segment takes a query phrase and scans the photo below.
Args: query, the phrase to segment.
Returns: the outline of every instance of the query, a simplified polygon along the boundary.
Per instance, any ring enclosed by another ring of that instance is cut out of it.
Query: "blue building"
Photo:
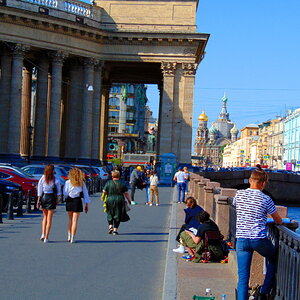
[[[295,171],[300,171],[300,107],[294,111],[288,114],[284,121],[283,132],[283,164],[292,163],[293,169]]]

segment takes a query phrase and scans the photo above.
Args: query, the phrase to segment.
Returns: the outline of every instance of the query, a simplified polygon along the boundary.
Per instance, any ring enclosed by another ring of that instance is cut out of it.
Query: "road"
[[[106,215],[103,211],[100,194],[91,197],[90,209],[88,214],[82,213],[79,220],[78,232],[76,238],[77,242],[73,244],[67,243],[67,216],[64,205],[59,206],[54,216],[52,230],[49,238],[50,242],[46,244],[39,241],[42,217],[41,213],[35,213],[10,221],[3,218],[4,224],[0,224],[0,300],[37,299],[71,299],[136,300],[161,300],[169,227],[169,218],[171,210],[172,188],[163,187],[159,189],[161,205],[149,207],[144,205],[145,191],[137,191],[137,198],[138,205],[131,207],[130,215],[131,219],[128,223],[121,223],[118,236],[107,235],[107,228]]]

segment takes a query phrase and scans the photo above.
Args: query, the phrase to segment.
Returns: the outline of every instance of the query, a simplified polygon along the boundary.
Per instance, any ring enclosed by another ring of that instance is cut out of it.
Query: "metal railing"
[[[278,260],[276,282],[276,291],[275,300],[293,300],[300,299],[300,236],[289,229],[281,225],[274,225],[272,226],[268,226],[268,232],[273,241],[278,248]]]

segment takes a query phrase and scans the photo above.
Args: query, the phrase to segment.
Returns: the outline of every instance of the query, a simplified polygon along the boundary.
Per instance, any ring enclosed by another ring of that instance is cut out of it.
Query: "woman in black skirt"
[[[54,165],[50,164],[45,167],[44,174],[40,179],[38,183],[38,193],[37,208],[42,207],[43,214],[42,229],[42,234],[40,240],[47,244],[52,222],[52,218],[60,197],[61,192],[60,183],[58,179],[54,175]]]
[[[80,169],[76,168],[72,168],[69,172],[69,180],[66,181],[64,188],[64,195],[66,199],[66,210],[68,213],[69,218],[68,227],[68,242],[74,243],[76,234],[78,221],[80,213],[83,212],[83,208],[82,199],[83,198],[85,205],[85,212],[88,213],[88,204],[90,201],[88,193],[86,186],[84,182],[84,173]]]

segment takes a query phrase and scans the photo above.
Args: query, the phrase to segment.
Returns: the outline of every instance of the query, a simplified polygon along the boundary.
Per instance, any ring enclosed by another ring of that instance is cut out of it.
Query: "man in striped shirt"
[[[237,240],[236,247],[238,266],[238,300],[248,300],[248,285],[250,274],[250,270],[253,251],[256,251],[267,259],[267,270],[264,282],[260,290],[260,299],[266,299],[273,286],[276,269],[276,253],[275,248],[272,243],[267,237],[266,222],[267,224],[267,214],[271,215],[276,223],[281,224],[282,220],[271,198],[262,192],[267,182],[268,177],[266,171],[265,173],[258,164],[258,168],[253,171],[249,180],[250,184],[250,189],[237,191],[233,203],[236,207],[237,220],[236,225],[236,236]]]

